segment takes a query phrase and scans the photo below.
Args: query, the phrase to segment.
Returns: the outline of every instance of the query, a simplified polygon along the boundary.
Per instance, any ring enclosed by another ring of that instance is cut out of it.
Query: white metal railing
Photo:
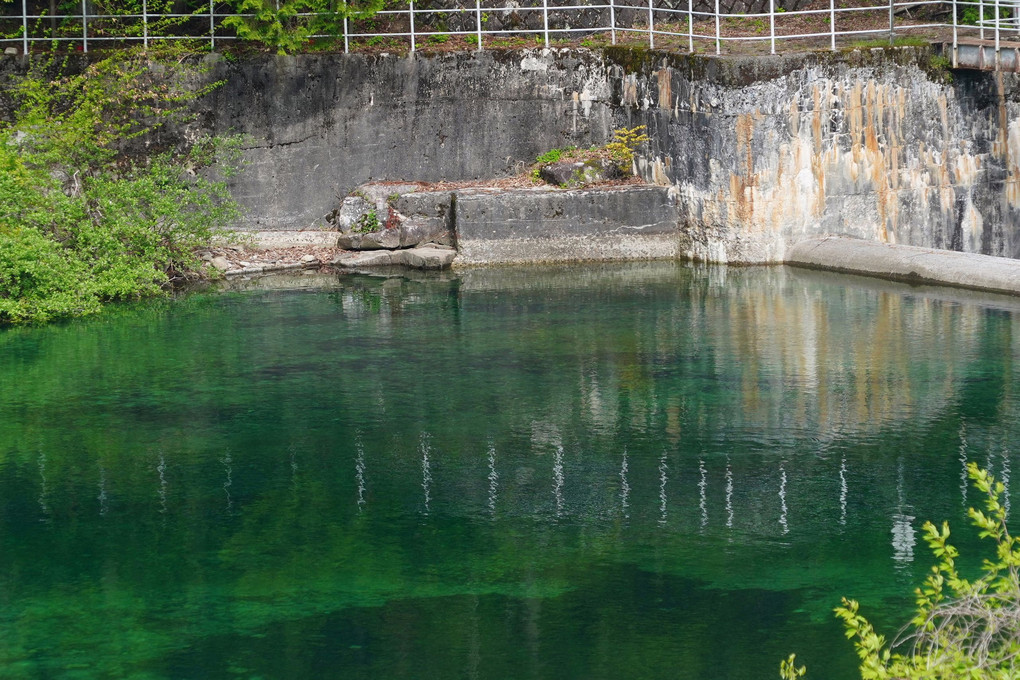
[[[891,41],[907,33],[924,32],[956,44],[964,37],[993,41],[996,51],[1006,40],[1020,40],[1020,0],[890,0],[886,3],[841,7],[836,0],[815,0],[808,9],[784,11],[776,6],[776,0],[768,0],[768,12],[730,14],[719,11],[719,0],[714,1],[714,12],[695,11],[693,0],[687,0],[685,8],[655,7],[655,0],[602,0],[601,4],[550,5],[549,0],[531,6],[483,4],[482,0],[465,0],[462,7],[437,9],[423,8],[409,0],[406,8],[380,10],[369,22],[389,22],[389,30],[364,30],[366,19],[344,19],[338,34],[309,36],[315,39],[337,39],[348,52],[371,40],[399,40],[412,52],[420,48],[422,41],[432,42],[459,35],[481,50],[487,37],[492,41],[508,37],[537,36],[536,44],[548,48],[554,41],[600,33],[610,43],[644,41],[651,47],[695,51],[699,45],[711,46],[718,55],[736,43],[767,42],[769,53],[776,54],[780,45],[794,41],[820,41],[833,51],[843,40],[874,36]],[[35,46],[61,45],[87,51],[101,45],[140,43],[145,47],[158,40],[201,42],[214,50],[218,42],[239,39],[223,22],[224,18],[254,16],[220,11],[213,0],[204,9],[190,13],[148,13],[148,1],[142,0],[140,14],[89,14],[89,0],[80,0],[80,13],[56,15],[29,13],[28,0],[20,0],[21,13],[0,15],[0,47],[14,47],[27,54]],[[495,29],[485,27],[489,15],[541,13],[541,28],[518,27]],[[472,18],[457,30],[437,30],[433,21],[446,15]],[[910,13],[928,7],[949,18],[928,22],[912,19]],[[599,21],[583,27],[571,26],[569,19],[582,13],[600,12]],[[867,13],[888,17],[859,28],[846,20]],[[311,14],[297,14],[295,20],[312,18]]]

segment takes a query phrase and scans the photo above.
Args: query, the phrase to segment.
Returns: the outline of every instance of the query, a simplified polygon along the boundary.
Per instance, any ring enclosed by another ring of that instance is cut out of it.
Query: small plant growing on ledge
[[[613,159],[619,163],[626,164],[628,167],[632,164],[635,152],[640,145],[649,141],[649,136],[645,134],[646,126],[641,125],[633,128],[621,128],[614,130],[614,141],[608,143],[605,147]]]
[[[632,128],[620,128],[613,131],[614,140],[600,147],[593,146],[587,149],[580,149],[575,146],[547,151],[538,155],[528,177],[535,183],[543,181],[566,188],[576,187],[625,178],[632,175],[633,160],[636,150],[650,138],[643,131],[647,128],[643,125]]]
[[[536,162],[541,165],[559,162],[563,158],[570,155],[578,149],[575,145],[564,149],[552,149],[536,157]]]
[[[375,210],[370,210],[360,216],[352,226],[351,231],[357,233],[369,233],[378,231],[382,229],[382,225],[379,220]]]

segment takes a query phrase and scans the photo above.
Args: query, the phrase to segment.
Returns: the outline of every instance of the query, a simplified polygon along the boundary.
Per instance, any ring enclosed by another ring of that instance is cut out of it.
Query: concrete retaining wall
[[[606,63],[590,52],[543,56],[533,53],[487,51],[427,56],[420,53],[410,57],[358,55],[257,56],[238,64],[220,60],[209,76],[225,83],[201,103],[203,127],[217,133],[237,132],[250,137],[244,155],[246,167],[233,183],[233,191],[248,209],[250,229],[294,229],[319,227],[341,198],[357,186],[372,180],[428,181],[485,179],[518,173],[539,154],[552,148],[605,142],[612,128]]]
[[[616,126],[647,125],[652,141],[638,159],[637,168],[647,180],[671,188],[681,201],[679,254],[700,260],[731,262],[782,262],[788,245],[804,238],[834,234],[885,242],[1020,258],[1020,109],[1016,76],[941,70],[928,51],[912,49],[745,59],[686,56],[616,48],[601,51],[499,52],[442,55],[257,57],[243,63],[218,62],[212,76],[226,82],[204,102],[203,120],[207,129],[249,133],[248,166],[233,188],[249,210],[251,228],[293,229],[317,226],[344,193],[367,180],[458,180],[497,177],[520,171],[541,152],[557,146],[603,144]]]

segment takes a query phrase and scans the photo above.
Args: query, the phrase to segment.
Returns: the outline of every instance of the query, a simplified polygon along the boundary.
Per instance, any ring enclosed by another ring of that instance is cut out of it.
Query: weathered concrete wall
[[[250,136],[244,156],[248,167],[232,184],[236,196],[249,210],[251,229],[297,229],[317,226],[350,190],[369,180],[461,180],[499,177],[520,171],[538,155],[551,148],[605,142],[613,127],[605,62],[588,52],[546,56],[496,51],[426,56],[420,53],[410,57],[355,55],[256,57],[241,63],[218,62],[210,76],[225,82],[202,103],[203,126],[218,133],[235,132]]]
[[[1020,107],[1016,77],[957,71],[949,83],[925,51],[903,50],[740,59],[687,56],[615,48],[602,51],[492,52],[441,55],[260,57],[240,64],[218,62],[212,75],[226,83],[204,102],[203,121],[209,130],[249,133],[248,166],[233,188],[249,210],[251,228],[291,229],[317,226],[344,193],[366,180],[462,180],[512,175],[548,148],[605,143],[614,127],[646,124],[653,141],[637,163],[646,180],[674,189],[681,206],[680,254],[697,259],[736,262],[781,262],[788,245],[806,237],[835,234],[895,243],[1019,257]]]
[[[648,124],[653,146],[640,164],[646,178],[677,187],[684,212],[681,249],[688,257],[713,261],[748,262],[782,262],[787,246],[806,237],[832,234],[903,244],[1020,258],[1018,170],[1020,166],[1020,107],[1017,103],[1015,76],[961,71],[952,74],[938,68],[927,51],[873,50],[846,54],[761,59],[756,63],[729,59],[704,65],[691,60],[646,59],[614,86],[614,97],[627,111],[628,124]]]

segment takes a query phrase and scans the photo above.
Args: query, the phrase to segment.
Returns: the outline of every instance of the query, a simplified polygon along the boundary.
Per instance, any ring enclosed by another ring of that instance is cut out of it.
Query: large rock
[[[625,174],[615,161],[604,159],[594,159],[585,161],[563,161],[546,165],[540,169],[539,174],[542,180],[550,184],[563,187],[574,188],[585,186],[601,182],[624,178]]]
[[[370,251],[353,254],[345,254],[340,256],[333,260],[332,265],[341,268],[356,268],[371,267],[390,266],[394,264],[392,260],[392,253],[389,251]]]
[[[374,205],[360,194],[351,194],[343,199],[340,206],[329,216],[328,221],[332,227],[341,232],[350,232],[366,214],[374,210]]]
[[[333,212],[329,220],[332,226],[341,232],[337,242],[338,247],[349,250],[389,249],[399,247],[400,235],[394,227],[391,211],[384,198],[381,202],[361,189],[344,198],[339,208]]]
[[[451,248],[439,246],[430,246],[418,248],[390,251],[373,251],[354,254],[345,254],[335,259],[332,264],[341,268],[350,269],[401,266],[424,270],[439,270],[449,268],[456,256],[456,251]]]
[[[398,228],[384,228],[383,229],[364,233],[343,233],[338,238],[337,247],[347,250],[368,250],[395,249],[400,247],[401,236]]]
[[[417,192],[418,185],[366,184],[344,199],[341,205],[332,215],[331,224],[341,232],[337,246],[349,250],[367,250],[409,248],[428,242],[453,245],[452,220],[452,194],[448,192]]]
[[[407,248],[430,242],[453,246],[452,207],[452,196],[451,192],[415,192],[400,194],[391,204],[400,218],[400,247]]]
[[[449,268],[456,256],[456,250],[445,248],[422,247],[413,249],[399,251],[393,254],[395,258],[399,255],[404,265],[412,268],[426,270],[439,270]]]

